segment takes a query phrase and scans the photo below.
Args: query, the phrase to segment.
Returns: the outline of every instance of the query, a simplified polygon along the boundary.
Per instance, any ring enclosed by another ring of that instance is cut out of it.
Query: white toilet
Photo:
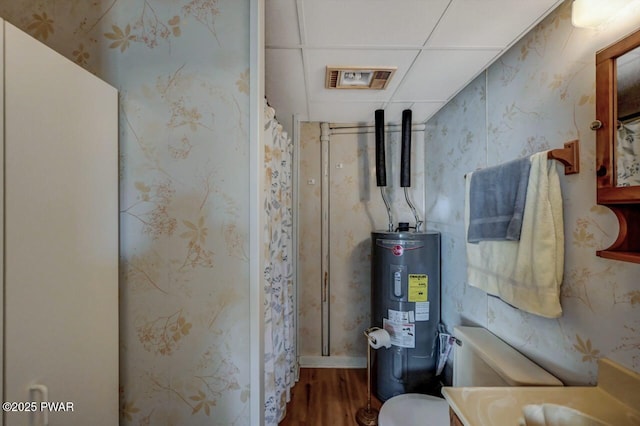
[[[459,326],[454,328],[454,335],[462,343],[454,348],[454,357],[453,386],[459,387],[482,386],[563,386],[562,382],[556,378],[484,328]],[[445,399],[416,393],[395,396],[385,402],[380,411],[378,421],[379,426],[449,426],[449,407]]]

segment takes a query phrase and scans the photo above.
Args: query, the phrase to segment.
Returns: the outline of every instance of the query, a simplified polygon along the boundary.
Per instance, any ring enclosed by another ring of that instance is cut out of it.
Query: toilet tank
[[[471,327],[459,326],[454,328],[454,334],[460,343],[455,347],[454,357],[453,386],[459,387],[482,386],[563,386],[562,382],[487,330],[480,327]]]

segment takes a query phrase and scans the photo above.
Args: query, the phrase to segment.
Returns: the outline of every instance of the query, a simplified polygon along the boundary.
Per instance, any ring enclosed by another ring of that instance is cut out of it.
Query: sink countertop
[[[536,404],[551,403],[570,407],[609,423],[613,426],[640,426],[640,375],[624,368],[606,359],[600,359],[599,366],[598,386],[538,387],[444,387],[442,392],[449,405],[465,426],[516,426],[523,415],[522,407],[528,404]]]

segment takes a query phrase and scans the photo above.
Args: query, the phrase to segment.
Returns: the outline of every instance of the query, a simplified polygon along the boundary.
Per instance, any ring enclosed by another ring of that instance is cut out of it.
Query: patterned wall
[[[426,134],[427,216],[430,227],[442,231],[443,320],[449,328],[462,323],[474,323],[486,327],[509,342],[568,384],[594,383],[597,376],[597,358],[607,357],[640,373],[640,288],[637,277],[640,272],[640,265],[604,259],[595,256],[595,251],[609,246],[615,239],[618,227],[615,218],[609,210],[595,204],[595,134],[588,127],[595,118],[595,52],[638,27],[640,19],[618,21],[617,25],[598,31],[574,28],[570,21],[571,1],[566,1],[485,72],[471,83],[428,123]],[[561,177],[564,207],[566,259],[561,299],[564,315],[556,320],[542,318],[517,310],[465,283],[464,174],[479,168],[496,165],[509,160],[558,147],[572,139],[581,140],[581,173]]]
[[[249,0],[67,0],[4,0],[0,2],[1,16],[120,90],[121,264],[120,296],[121,348],[121,419],[123,424],[156,425],[249,425],[248,257],[248,187]]]
[[[329,162],[330,184],[329,188],[330,276],[330,354],[335,357],[362,358],[366,356],[366,345],[362,332],[370,326],[370,259],[371,249],[370,234],[372,230],[388,229],[388,217],[375,178],[375,139],[372,133],[351,134],[331,134],[329,145]],[[320,123],[302,123],[300,135],[300,174],[299,207],[300,243],[299,260],[300,276],[298,285],[299,297],[299,355],[305,357],[322,355],[321,302],[321,160]],[[387,193],[391,204],[394,223],[405,221],[415,226],[415,220],[406,202],[400,184],[399,171],[401,139],[399,132],[386,133]],[[413,132],[412,137],[412,171],[410,196],[420,215],[424,219],[424,148],[423,132]],[[346,361],[335,365],[353,365]],[[307,184],[310,179],[315,181],[314,185]]]

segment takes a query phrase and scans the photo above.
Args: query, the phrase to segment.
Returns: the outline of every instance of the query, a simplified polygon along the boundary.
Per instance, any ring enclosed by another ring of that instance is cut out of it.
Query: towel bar
[[[566,175],[579,173],[580,169],[579,144],[579,140],[573,140],[568,142],[564,143],[564,148],[555,149],[548,151],[547,156],[548,159],[553,159],[561,162],[564,166]],[[465,174],[463,178],[467,178],[467,174]]]

